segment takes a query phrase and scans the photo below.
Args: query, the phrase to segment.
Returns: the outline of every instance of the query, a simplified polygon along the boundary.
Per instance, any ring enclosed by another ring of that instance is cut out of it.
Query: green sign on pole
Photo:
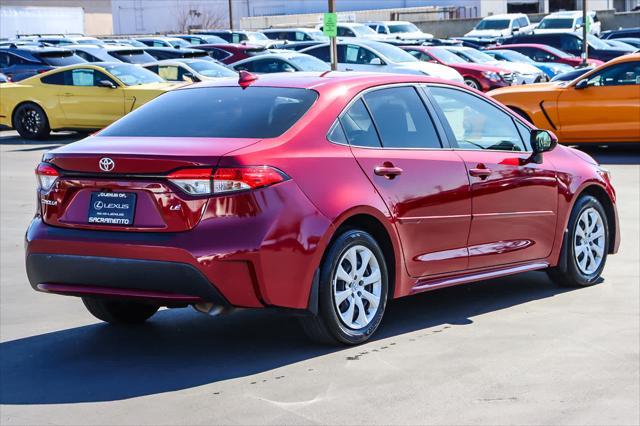
[[[337,37],[337,13],[324,13],[323,26],[323,33],[328,37]]]

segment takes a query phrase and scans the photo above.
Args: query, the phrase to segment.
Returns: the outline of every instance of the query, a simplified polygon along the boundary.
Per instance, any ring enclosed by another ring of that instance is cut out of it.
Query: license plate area
[[[92,192],[88,212],[88,218],[87,220],[89,224],[122,226],[133,226],[135,214],[136,200],[137,194],[130,192],[112,192],[100,191],[98,192]]]

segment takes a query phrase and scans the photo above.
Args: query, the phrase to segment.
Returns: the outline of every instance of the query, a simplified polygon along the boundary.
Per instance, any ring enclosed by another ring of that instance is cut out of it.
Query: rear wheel
[[[609,237],[607,217],[602,205],[595,197],[586,195],[580,198],[576,203],[572,211],[562,248],[563,258],[558,266],[549,270],[549,275],[558,285],[574,287],[587,286],[597,283],[604,268],[609,248]]]
[[[155,314],[159,308],[158,306],[141,302],[111,300],[83,297],[82,299],[85,306],[92,315],[101,320],[113,324],[137,324],[142,323]]]
[[[465,78],[464,77],[464,82],[467,86],[480,91],[482,90],[480,83],[474,79],[469,77]]]
[[[368,340],[380,325],[386,305],[388,288],[388,277],[386,263],[380,247],[370,234],[359,230],[349,230],[340,235],[328,249],[320,269],[319,296],[319,311],[317,316],[301,318],[303,327],[312,339],[326,343],[358,344]]]
[[[18,133],[24,138],[29,139],[42,139],[47,137],[50,133],[50,129],[47,117],[43,109],[37,105],[32,103],[27,103],[18,107],[14,113],[13,122],[13,126]]]

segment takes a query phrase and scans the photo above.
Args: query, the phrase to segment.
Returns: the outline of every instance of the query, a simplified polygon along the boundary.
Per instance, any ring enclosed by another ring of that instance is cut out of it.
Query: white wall
[[[85,29],[84,24],[84,13],[82,7],[33,7],[11,6],[0,6],[0,38],[12,38],[19,34],[53,34],[84,33]]]

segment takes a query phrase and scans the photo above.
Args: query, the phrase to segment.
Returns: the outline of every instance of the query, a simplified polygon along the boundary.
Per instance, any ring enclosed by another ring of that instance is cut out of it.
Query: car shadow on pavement
[[[306,340],[296,319],[272,311],[248,310],[217,318],[207,317],[188,309],[162,310],[146,324],[130,328],[121,328],[99,323],[0,343],[0,404],[52,404],[109,401],[179,390],[262,373],[284,366],[347,349],[343,347],[321,346]],[[364,351],[377,345],[376,340],[401,337],[405,333],[447,325],[473,327],[473,317],[560,294],[566,291],[553,285],[542,271],[446,289],[397,300],[391,303],[374,341],[361,346]]]
[[[54,133],[50,135],[45,139],[41,140],[31,140],[20,137],[16,132],[10,131],[0,131],[0,145],[39,145],[43,145],[56,147],[65,144],[77,141],[88,136],[84,133],[66,132]]]

